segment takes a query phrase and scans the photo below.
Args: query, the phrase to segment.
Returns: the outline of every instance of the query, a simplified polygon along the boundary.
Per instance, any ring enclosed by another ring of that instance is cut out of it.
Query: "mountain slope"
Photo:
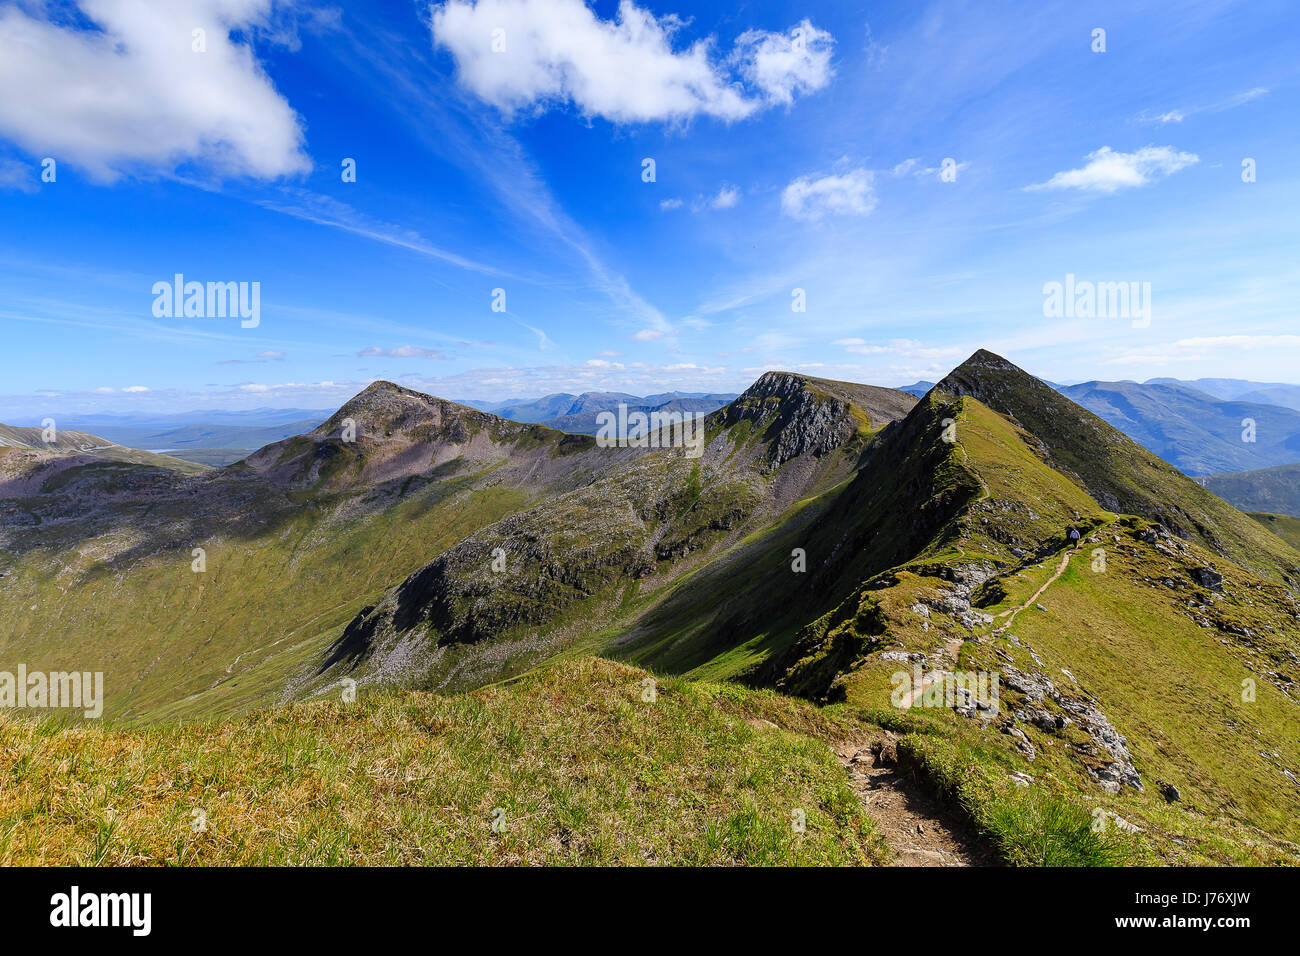
[[[148,717],[225,711],[278,699],[290,674],[324,646],[364,607],[429,559],[479,528],[546,496],[570,489],[640,453],[635,449],[595,449],[593,440],[511,422],[384,383],[375,383],[315,431],[268,446],[239,464],[197,476],[70,456],[14,451],[0,457],[0,596],[7,610],[0,624],[0,665],[104,670],[108,713]],[[356,425],[356,441],[343,441],[344,418]]]
[[[1194,540],[1232,560],[1277,578],[1300,582],[1300,569],[1293,553],[1252,521],[1099,418],[995,354],[980,350],[935,387],[951,395],[968,395],[1019,424],[1031,435],[1040,455],[1052,467],[1077,480],[1099,504],[1111,511],[1139,515],[1160,523],[1179,536]]]
[[[871,865],[885,862],[882,842],[825,741],[838,727],[811,707],[772,696],[682,681],[660,680],[653,700],[644,699],[649,675],[611,662],[586,659],[554,667],[519,683],[455,697],[414,694],[367,695],[349,704],[336,698],[257,714],[235,721],[131,730],[87,726],[60,730],[0,715],[0,864],[9,865],[739,865]],[[795,808],[803,812],[804,833],[790,826]],[[195,809],[202,810],[203,830],[195,831]]]
[[[0,592],[14,612],[0,641],[0,669],[15,658],[48,670],[68,660],[105,669],[112,713],[148,720],[241,710],[273,700],[336,696],[354,680],[364,696],[403,687],[455,692],[506,680],[545,681],[595,652],[674,674],[779,690],[825,707],[817,713],[855,744],[843,752],[896,762],[956,804],[1008,862],[1293,863],[1300,859],[1300,551],[1002,357],[979,351],[923,397],[772,371],[708,419],[699,458],[677,446],[601,448],[591,439],[513,422],[381,382],[359,395],[312,433],[269,446],[239,465],[205,476],[104,476],[84,467],[0,475]],[[195,575],[187,564],[194,540],[210,543],[208,571]]]
[[[1289,464],[1275,467],[1244,472],[1208,475],[1198,480],[1201,485],[1242,511],[1277,513],[1300,517],[1300,464]]]
[[[699,459],[686,458],[680,449],[651,452],[591,483],[486,527],[430,563],[352,621],[315,674],[305,674],[301,693],[351,673],[364,681],[416,682],[441,689],[470,687],[521,670],[561,651],[599,630],[593,620],[638,612],[637,592],[658,592],[773,521],[805,495],[833,486],[847,476],[873,431],[911,406],[913,400],[902,392],[768,372],[732,404],[706,420],[706,447]]]
[[[1056,798],[1140,825],[1139,842],[1162,859],[1186,860],[1189,835],[1212,860],[1295,859],[1300,852],[1300,609],[1291,590],[1142,518],[1103,509],[1074,479],[1051,468],[1035,436],[973,399],[936,391],[872,450],[884,457],[895,435],[899,454],[917,457],[912,465],[892,463],[886,472],[917,476],[919,490],[947,516],[912,559],[866,578],[852,596],[804,628],[789,647],[750,674],[751,679],[817,699],[898,712],[898,687],[923,674],[900,747],[920,769],[944,786],[992,831],[1011,814],[1034,812],[1023,800]],[[981,355],[956,378],[967,388],[993,396],[1011,386],[1010,370]],[[953,674],[1000,676],[1001,692],[987,709],[952,693]],[[941,442],[943,421],[955,422],[955,443]],[[1085,535],[1077,549],[1069,545],[1069,527]],[[855,484],[873,469],[868,460]]]
[[[1300,551],[1300,517],[1289,515],[1254,512],[1249,515],[1264,527],[1276,534],[1298,551]]]
[[[144,465],[171,470],[183,474],[199,474],[207,470],[206,466],[172,457],[118,444],[98,436],[74,430],[57,429],[54,442],[44,442],[42,428],[24,428],[0,424],[0,454],[6,449],[22,449],[46,453],[90,457],[100,460]],[[36,460],[29,455],[26,460]]]

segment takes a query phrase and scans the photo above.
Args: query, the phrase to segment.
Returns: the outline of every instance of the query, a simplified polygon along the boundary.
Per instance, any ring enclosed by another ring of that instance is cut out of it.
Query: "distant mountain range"
[[[1061,393],[1096,414],[1189,475],[1238,472],[1300,461],[1300,411],[1280,405],[1221,398],[1180,383],[1093,382],[1059,387]]]
[[[1300,464],[1287,464],[1269,468],[1245,472],[1210,475],[1197,480],[1206,488],[1246,512],[1279,514],[1300,517]]]
[[[264,445],[310,431],[333,414],[332,410],[277,409],[262,408],[244,411],[203,410],[163,415],[98,414],[69,416],[67,425],[92,432],[108,442],[167,454],[191,462],[217,467],[237,462]],[[700,393],[670,392],[644,396],[613,392],[589,392],[580,394],[558,393],[534,399],[510,399],[500,402],[469,400],[458,403],[517,422],[541,424],[567,433],[595,435],[598,429],[597,416],[604,411],[616,412],[621,403],[631,412],[691,412],[707,414],[735,399],[735,393]]]
[[[737,397],[736,393],[688,393],[676,391],[645,396],[615,392],[557,393],[534,399],[512,399],[496,403],[469,401],[460,403],[515,421],[540,424],[573,434],[595,435],[598,430],[597,417],[603,412],[616,412],[621,404],[630,412],[687,412],[707,414],[725,405]]]
[[[1170,378],[1153,378],[1144,383],[1150,385],[1175,385],[1190,388],[1210,395],[1221,400],[1265,404],[1272,404],[1300,410],[1300,385],[1281,383],[1264,383],[1235,379],[1205,378],[1194,380],[1181,380]]]
[[[184,474],[198,474],[208,469],[200,464],[109,441],[102,437],[77,430],[55,428],[51,436],[54,441],[47,441],[44,429],[36,427],[18,427],[0,424],[0,448],[22,449],[43,453],[76,456],[85,456],[106,461],[147,465],[169,469]]]

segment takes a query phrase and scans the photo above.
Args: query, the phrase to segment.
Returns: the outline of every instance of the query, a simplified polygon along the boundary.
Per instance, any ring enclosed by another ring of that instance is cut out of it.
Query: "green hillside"
[[[1300,517],[1300,464],[1288,464],[1275,467],[1235,473],[1209,475],[1199,480],[1206,489],[1243,511],[1272,513]]]
[[[609,662],[587,659],[545,670],[520,683],[451,697],[417,694],[360,695],[354,704],[335,700],[260,712],[238,720],[125,730],[91,726],[61,729],[0,716],[0,865],[524,865],[871,865],[885,861],[886,850],[827,743],[844,725],[776,695],[676,680],[661,680],[647,701],[646,673]]]
[[[1288,515],[1253,512],[1249,516],[1280,537],[1298,551],[1300,551],[1300,518]]]

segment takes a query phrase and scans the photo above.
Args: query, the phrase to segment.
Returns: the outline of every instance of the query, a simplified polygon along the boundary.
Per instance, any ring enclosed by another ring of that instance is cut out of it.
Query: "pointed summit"
[[[1028,441],[1048,465],[1074,479],[1106,510],[1142,516],[1165,525],[1170,531],[1273,577],[1281,567],[1288,576],[1298,571],[1294,557],[1271,534],[1261,534],[1257,524],[1091,412],[1072,402],[1052,387],[997,354],[980,349],[936,385],[937,392],[974,399],[1015,422],[1033,437]]]

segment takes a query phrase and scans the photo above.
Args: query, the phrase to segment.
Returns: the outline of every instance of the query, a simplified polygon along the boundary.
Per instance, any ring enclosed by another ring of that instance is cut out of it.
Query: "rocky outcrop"
[[[786,372],[767,372],[739,397],[719,413],[728,427],[750,420],[768,444],[768,457],[773,468],[802,455],[822,456],[844,444],[855,435],[864,417],[868,424],[878,426],[903,417],[916,403],[915,397],[899,391],[812,378]]]
[[[1117,731],[1093,701],[1061,693],[1045,674],[1025,672],[1008,663],[1002,667],[1002,679],[1007,687],[1024,695],[1028,703],[1012,713],[1013,720],[1030,724],[1045,732],[1058,732],[1068,726],[1072,719],[1091,738],[1092,744],[1084,749],[1087,755],[1102,758],[1097,765],[1089,764],[1087,770],[1103,790],[1109,793],[1118,793],[1125,784],[1139,791],[1143,790],[1141,778],[1132,761],[1126,738]],[[1028,738],[1013,724],[1008,724],[1002,730],[1029,745]],[[1050,700],[1069,715],[1053,715],[1038,705]]]

